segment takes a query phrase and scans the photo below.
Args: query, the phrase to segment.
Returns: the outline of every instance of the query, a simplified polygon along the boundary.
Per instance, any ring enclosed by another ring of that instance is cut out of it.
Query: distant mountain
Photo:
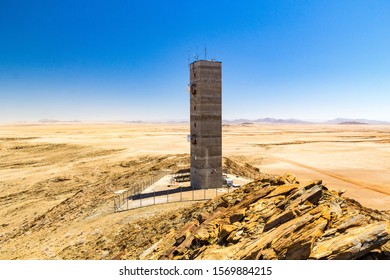
[[[63,121],[59,120],[47,119],[42,119],[37,121],[39,122],[37,123],[79,123],[81,122],[77,120],[69,121]]]
[[[309,122],[296,119],[285,119],[267,118],[264,118],[260,119],[253,120],[245,119],[227,120],[223,120],[223,123],[228,124],[246,124],[261,123],[265,123],[284,124],[308,124],[312,122]]]
[[[235,124],[242,123],[253,122],[252,120],[246,119],[236,119],[234,120],[223,120],[223,123],[228,123]]]
[[[61,121],[58,120],[46,119],[42,119],[37,122],[42,123],[57,123]]]
[[[390,122],[374,120],[360,119],[337,118],[335,119],[323,122],[310,122],[292,118],[288,119],[266,118],[259,119],[243,119],[227,120],[223,120],[223,124],[235,124],[250,125],[258,123],[279,124],[311,124],[315,123],[336,124],[356,125],[361,124],[379,124],[377,125],[386,124],[390,124]],[[97,121],[95,122],[110,123],[127,123],[131,124],[156,123],[181,124],[188,123],[188,120],[184,120],[154,121],[134,120],[130,121],[122,120],[108,120],[106,121]],[[37,122],[44,124],[67,123],[82,123],[82,121],[76,120],[64,120],[46,119],[42,119]]]
[[[366,123],[355,121],[350,121],[346,122],[338,123],[341,125],[368,125],[368,123]]]
[[[137,121],[123,121],[126,123],[146,123],[143,121],[139,120]]]
[[[390,124],[389,122],[375,120],[359,119],[338,118],[337,118],[336,119],[328,121],[326,121],[326,123],[337,124]]]
[[[310,124],[317,123],[322,124],[320,123],[331,124],[348,124],[350,125],[355,124],[353,125],[362,124],[390,124],[390,122],[374,120],[360,119],[337,118],[332,120],[321,122],[313,122],[305,121],[297,119],[286,119],[266,118],[263,118],[259,119],[254,119],[256,120],[246,119],[224,120],[223,121],[224,124],[239,124],[260,123],[283,124]]]
[[[268,123],[274,123],[297,124],[307,124],[312,122],[309,122],[296,119],[284,119],[266,118],[262,118],[264,119],[259,119],[255,120],[255,122]]]

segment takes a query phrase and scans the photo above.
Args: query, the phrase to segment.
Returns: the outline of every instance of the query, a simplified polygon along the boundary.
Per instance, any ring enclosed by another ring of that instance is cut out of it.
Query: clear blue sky
[[[157,1],[93,0],[41,1],[0,0],[0,122],[31,121],[42,119],[79,120],[188,120],[189,97],[185,90],[188,80],[187,51],[193,56],[197,51],[203,59],[203,49],[207,44],[208,58],[214,57],[223,62],[223,119],[247,118],[252,119],[268,117],[325,120],[338,117],[374,119],[390,121],[390,0],[287,1]]]

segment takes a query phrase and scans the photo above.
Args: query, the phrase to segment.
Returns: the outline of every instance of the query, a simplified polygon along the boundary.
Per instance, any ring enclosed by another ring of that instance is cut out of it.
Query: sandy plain
[[[155,222],[152,215],[176,212],[192,202],[168,204],[164,206],[154,206],[114,214],[112,204],[115,191],[132,187],[136,182],[154,174],[157,170],[167,168],[173,169],[188,166],[189,144],[186,139],[190,128],[185,124],[6,124],[0,125],[0,259],[111,259],[127,250],[127,258],[137,257],[137,247],[142,248],[158,240],[168,229],[167,222]],[[390,210],[390,126],[362,125],[307,125],[227,124],[223,126],[223,156],[242,164],[248,163],[259,168],[263,173],[274,174],[294,173],[301,182],[321,178],[329,189],[345,189],[345,196],[358,200],[364,206],[380,210]],[[174,219],[170,223],[181,222]]]

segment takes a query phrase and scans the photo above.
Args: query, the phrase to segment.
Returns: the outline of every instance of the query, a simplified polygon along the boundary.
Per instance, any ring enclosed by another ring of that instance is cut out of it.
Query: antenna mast
[[[199,60],[198,49],[197,47],[196,50],[196,55],[194,55],[195,62],[196,61],[198,61]]]

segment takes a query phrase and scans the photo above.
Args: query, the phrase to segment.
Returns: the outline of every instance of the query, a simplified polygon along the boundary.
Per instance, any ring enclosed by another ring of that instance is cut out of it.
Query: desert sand
[[[194,202],[178,203],[143,208],[114,214],[112,203],[115,191],[130,188],[138,181],[153,175],[155,171],[162,169],[175,169],[188,166],[189,144],[187,140],[188,124],[58,124],[2,124],[0,130],[0,259],[112,259],[134,246],[126,256],[135,257],[146,247],[160,239],[171,227],[185,223],[178,217],[169,221],[153,220],[156,213],[169,215]],[[223,156],[242,164],[248,163],[269,174],[293,173],[302,182],[321,178],[328,189],[345,190],[344,196],[357,200],[366,207],[381,210],[390,210],[390,126],[358,125],[299,125],[236,124],[223,126]]]

